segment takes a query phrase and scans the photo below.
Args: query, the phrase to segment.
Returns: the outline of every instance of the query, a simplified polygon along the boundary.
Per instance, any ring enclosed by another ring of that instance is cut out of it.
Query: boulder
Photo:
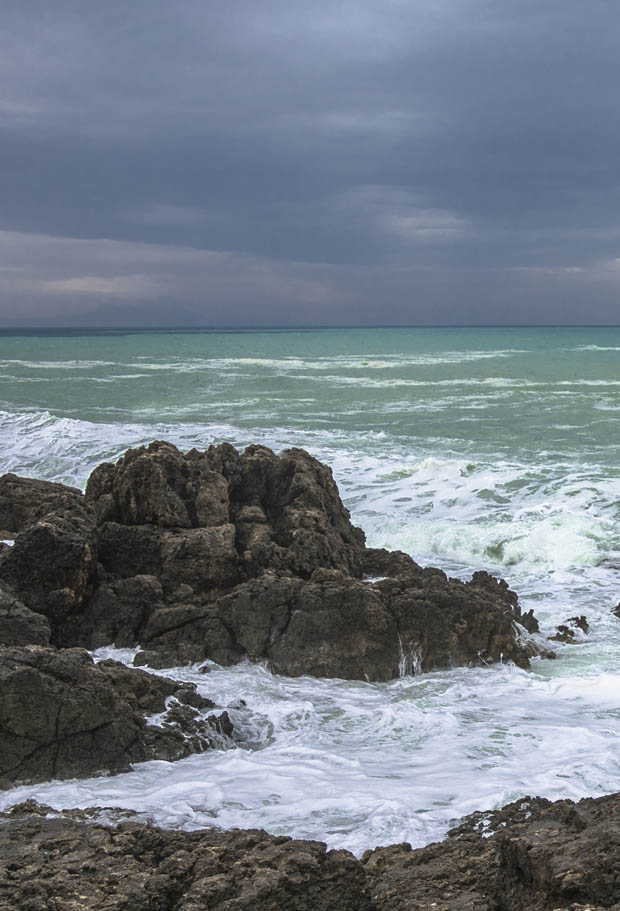
[[[94,506],[99,524],[110,522],[122,526],[154,526],[158,528],[187,529],[226,528],[226,547],[232,530],[236,550],[250,575],[266,567],[283,569],[308,577],[316,567],[341,568],[359,577],[364,546],[364,533],[350,524],[349,514],[342,503],[330,469],[302,450],[291,449],[278,456],[264,446],[250,446],[241,454],[227,444],[199,452],[195,449],[185,454],[169,443],[159,441],[127,452],[115,465],[104,463],[94,470],[87,484],[86,499]],[[214,537],[197,535],[194,541],[212,543]],[[170,538],[168,547],[174,551],[174,538]],[[177,534],[177,541],[192,540]]]
[[[447,578],[439,569],[416,570],[377,582],[374,586],[394,617],[398,632],[405,673],[412,673],[469,664],[481,665],[503,660],[511,660],[521,667],[529,667],[529,659],[537,652],[532,642],[515,633],[515,624],[521,616],[515,595],[503,584],[486,575],[482,578],[476,573],[469,583]]]
[[[221,746],[224,728],[229,726],[229,717],[207,719],[193,713],[191,730],[181,726],[173,717],[165,720],[165,726],[147,725],[143,712],[164,712],[168,696],[196,702],[193,689],[170,680],[127,668],[114,662],[96,666],[87,652],[80,649],[55,650],[29,646],[24,648],[0,648],[0,786],[7,787],[18,782],[89,776],[105,771],[127,771],[133,762],[156,758],[177,759],[208,748],[216,742]]]
[[[525,668],[537,649],[530,640],[515,631],[521,613],[507,588],[450,580],[440,570],[418,569],[372,583],[362,582],[337,570],[317,569],[309,580],[271,571],[235,587],[231,592],[201,604],[179,604],[154,611],[139,637],[145,651],[135,660],[156,667],[198,662],[208,658],[226,666],[245,658],[266,663],[272,671],[290,676],[306,675],[385,681],[398,676],[466,664],[481,665],[508,659]]]

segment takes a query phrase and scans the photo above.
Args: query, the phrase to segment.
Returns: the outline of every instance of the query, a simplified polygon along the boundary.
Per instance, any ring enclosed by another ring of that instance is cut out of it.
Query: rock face
[[[64,630],[77,622],[94,590],[98,568],[97,557],[97,533],[93,514],[80,503],[75,512],[49,513],[24,529],[17,537],[13,546],[0,555],[0,575],[30,610],[45,615],[50,622],[54,644],[62,644]]]
[[[21,782],[92,775],[102,771],[125,771],[134,762],[157,758],[173,760],[224,742],[221,735],[232,733],[228,716],[203,718],[194,710],[212,705],[196,694],[194,688],[111,662],[94,665],[89,654],[81,649],[56,650],[31,646],[24,648],[0,648],[0,788]],[[176,703],[161,727],[146,724],[144,712],[164,712],[166,697],[176,696]],[[179,702],[185,711],[179,719]]]
[[[577,802],[525,798],[495,812],[472,814],[442,842],[413,851],[407,843],[369,850],[360,861],[345,851],[327,851],[321,843],[271,836],[259,831],[224,831],[173,832],[128,821],[109,829],[92,821],[92,813],[81,811],[56,812],[29,802],[0,817],[0,909],[62,908],[71,911],[82,909],[87,895],[88,908],[181,911],[230,911],[288,909],[295,911],[497,911],[618,911],[620,904],[620,794]]]
[[[46,617],[29,609],[20,601],[16,597],[6,585],[0,583],[0,647],[12,646],[35,645],[45,646],[49,644],[51,632],[49,623]]]
[[[302,450],[292,449],[278,456],[263,446],[250,446],[241,454],[228,444],[183,454],[170,443],[159,442],[127,452],[116,465],[105,463],[93,471],[83,498],[74,491],[55,493],[60,503],[44,515],[30,508],[31,521],[19,534],[13,547],[0,554],[0,576],[25,608],[47,617],[52,645],[94,648],[114,642],[118,647],[142,646],[137,664],[163,667],[211,659],[227,665],[245,658],[267,662],[274,671],[294,676],[303,674],[377,680],[448,666],[512,660],[523,667],[537,650],[521,626],[535,632],[537,624],[531,613],[522,616],[515,593],[486,573],[476,573],[469,584],[449,579],[439,570],[423,569],[405,554],[365,548],[364,532],[352,525],[329,469]]]

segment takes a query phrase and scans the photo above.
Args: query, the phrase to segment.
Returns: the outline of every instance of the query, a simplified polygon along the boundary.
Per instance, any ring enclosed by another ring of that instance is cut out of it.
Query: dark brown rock
[[[0,646],[21,646],[30,644],[44,646],[48,645],[51,633],[49,623],[43,615],[32,611],[19,601],[7,586],[0,582]]]
[[[17,537],[14,546],[0,556],[0,577],[11,586],[20,600],[30,609],[47,617],[52,628],[52,642],[62,643],[64,629],[79,622],[86,602],[94,590],[97,573],[97,542],[94,516],[81,506],[73,512],[51,513],[30,525]]]
[[[48,513],[74,509],[82,505],[83,495],[79,489],[48,481],[19,477],[11,473],[0,476],[0,527],[3,531],[0,537],[13,538],[27,526],[40,519]]]
[[[82,645],[92,650],[113,643],[119,648],[131,648],[139,641],[140,634],[154,613],[165,606],[164,594],[161,583],[157,577],[150,575],[138,575],[99,584],[71,631],[65,631],[63,645]]]
[[[340,498],[331,471],[303,450],[291,449],[278,456],[264,446],[250,446],[240,455],[231,446],[211,447],[203,454],[194,449],[185,455],[170,443],[154,442],[150,446],[128,451],[116,465],[104,464],[95,469],[87,485],[86,499],[94,505],[100,525],[108,522],[123,526],[153,526],[178,530],[163,540],[165,553],[159,556],[153,542],[140,541],[137,555],[149,551],[143,566],[126,571],[126,575],[155,572],[154,567],[167,559],[175,565],[178,548],[206,552],[216,548],[213,559],[219,562],[241,556],[246,576],[270,566],[308,577],[317,567],[340,568],[359,577],[364,541],[362,530],[353,527]],[[240,567],[235,581],[228,571],[222,581],[210,572],[205,580],[199,573],[203,586],[241,582]],[[210,534],[180,535],[179,529],[214,529]],[[111,570],[122,572],[117,559],[110,553]]]
[[[366,548],[363,555],[363,572],[366,577],[392,577],[409,574],[420,567],[409,555],[401,551],[389,551],[383,548]]]
[[[306,578],[317,568],[340,569],[356,577],[361,577],[365,537],[362,531],[351,524],[349,512],[342,503],[331,470],[301,449],[286,450],[279,457],[266,447],[250,445],[241,456],[237,474],[231,485],[231,512],[238,530],[241,552],[254,573],[263,568],[281,569]]]
[[[179,694],[181,700],[188,689],[169,680],[126,668],[113,662],[96,667],[87,652],[80,649],[54,650],[31,646],[24,648],[0,649],[0,785],[5,787],[20,781],[38,781],[53,778],[83,777],[101,772],[127,770],[132,762],[155,758],[177,759],[221,741],[224,728],[216,717],[210,722],[195,715],[191,736],[172,718],[166,720],[167,727],[159,728],[146,723],[143,712],[164,711],[166,697]]]
[[[396,845],[367,852],[362,859],[373,898],[381,911],[549,911],[609,911],[620,907],[620,794],[596,799],[551,802],[540,798],[524,798],[494,812],[476,813],[469,817],[442,842],[412,851],[408,845]]]
[[[374,907],[366,890],[363,866],[347,851],[327,851],[323,843],[295,840],[258,831],[222,831],[174,832],[127,821],[113,829],[74,818],[44,818],[32,812],[27,817],[9,817],[0,827],[0,909],[30,911],[53,907],[63,911],[82,911],[86,907],[97,911],[203,911],[373,911]]]
[[[227,665],[245,658],[267,662],[276,673],[376,680],[448,666],[509,660],[526,667],[530,656],[541,651],[515,624],[534,632],[539,627],[531,612],[522,615],[517,598],[504,581],[478,571],[466,585],[432,568],[423,569],[405,553],[365,548],[363,532],[352,525],[329,469],[302,450],[291,449],[278,456],[264,446],[250,446],[241,454],[228,444],[183,454],[170,443],[157,442],[126,453],[116,465],[104,464],[95,470],[87,486],[86,499],[29,525],[9,552],[0,555],[0,574],[27,608],[45,615],[51,624],[51,642],[59,646],[142,646],[135,663],[159,667],[211,660]]]
[[[503,585],[490,577],[475,575],[470,583],[449,579],[439,570],[425,569],[377,582],[374,587],[395,618],[405,672],[409,673],[468,664],[485,664],[502,660],[511,660],[520,666],[527,667],[531,656],[537,653],[534,646],[515,634],[514,624],[520,617],[515,596]]]
[[[126,525],[151,525],[176,528],[193,528],[228,524],[228,484],[223,476],[211,468],[207,454],[193,450],[185,455],[170,443],[158,441],[147,446],[129,450],[116,464],[104,463],[94,470],[88,481],[85,497],[95,505],[99,522],[110,521]]]
[[[568,644],[575,644],[578,640],[575,631],[578,629],[587,634],[590,628],[585,616],[571,617],[563,623],[557,626],[555,635],[548,637],[552,640]]]
[[[413,851],[408,843],[369,850],[359,862],[347,851],[326,851],[325,845],[251,830],[175,832],[126,820],[126,811],[106,809],[106,816],[120,821],[115,828],[97,824],[97,809],[57,812],[29,801],[0,816],[0,909],[61,908],[66,911],[88,908],[181,911],[263,911],[483,911],[618,911],[620,907],[620,793],[596,799],[551,802],[541,798],[524,798],[494,812],[471,814],[441,842]]]

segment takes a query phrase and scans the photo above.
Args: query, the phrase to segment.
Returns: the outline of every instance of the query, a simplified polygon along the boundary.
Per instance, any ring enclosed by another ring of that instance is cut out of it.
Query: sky
[[[180,326],[612,324],[620,323],[620,118],[618,114],[620,7],[608,0],[323,0],[303,4],[294,0],[55,0],[3,1],[0,17],[0,326]]]

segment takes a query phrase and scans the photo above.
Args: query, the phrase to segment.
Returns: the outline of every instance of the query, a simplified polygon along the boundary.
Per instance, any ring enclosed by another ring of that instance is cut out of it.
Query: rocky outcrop
[[[275,911],[370,911],[374,908],[367,891],[363,867],[346,851],[327,851],[322,843],[272,836],[260,831],[224,831],[175,832],[129,822],[112,829],[64,817],[44,818],[35,814],[25,818],[17,814],[0,826],[0,909],[61,908],[65,911],[128,909],[132,911],[199,911]]]
[[[115,465],[104,463],[91,474],[84,499],[37,518],[19,534],[13,546],[0,556],[0,575],[27,609],[45,615],[51,627],[51,642],[58,646],[142,646],[136,664],[163,667],[211,659],[226,665],[246,658],[267,662],[274,671],[294,676],[305,674],[376,680],[449,666],[511,660],[524,667],[539,650],[526,635],[539,627],[531,612],[522,615],[516,596],[505,583],[479,571],[468,584],[448,578],[441,570],[423,569],[405,553],[366,548],[363,532],[352,525],[329,469],[302,450],[291,449],[278,456],[263,446],[250,446],[241,454],[228,444],[182,453],[169,443],[159,442],[127,452]]]
[[[125,771],[133,762],[157,758],[173,760],[223,743],[222,736],[232,734],[227,714],[205,717],[196,710],[213,707],[189,686],[110,662],[94,665],[89,654],[81,649],[52,649],[31,646],[24,648],[0,648],[0,788],[17,782],[88,776],[104,771]],[[165,712],[167,697],[174,697],[174,704],[160,726],[146,724],[144,713]]]
[[[303,450],[291,449],[278,456],[264,446],[249,446],[241,455],[229,444],[184,454],[170,443],[158,442],[126,453],[116,465],[105,463],[93,471],[86,489],[86,499],[95,506],[100,525],[109,522],[123,526],[152,526],[173,529],[218,529],[218,533],[183,536],[183,549],[197,541],[197,551],[209,553],[214,546],[219,547],[217,562],[237,560],[237,582],[265,568],[286,570],[306,578],[318,567],[338,568],[359,577],[364,546],[364,534],[350,523],[349,514],[341,502],[331,471]],[[231,584],[231,566],[226,566],[221,581],[217,572],[198,578],[205,587]],[[165,537],[160,566],[175,555],[174,537]],[[155,556],[145,543],[148,562]]]
[[[476,813],[469,817],[442,842],[414,851],[407,845],[396,845],[367,852],[362,861],[377,909],[384,911],[489,911],[607,911],[620,908],[620,866],[617,849],[620,838],[620,794],[574,802],[566,800],[553,802],[540,798],[525,798],[495,812]]]
[[[169,911],[195,911],[199,908],[227,911],[286,909],[316,911],[507,911],[620,911],[620,794],[574,802],[525,798],[494,812],[472,814],[443,841],[414,851],[408,843],[370,850],[359,861],[346,851],[328,851],[321,843],[295,840],[251,830],[175,832],[126,821],[111,829],[93,821],[93,811],[56,811],[28,802],[0,817],[0,909],[58,907],[71,911],[83,908],[86,894],[89,908],[165,909]]]

